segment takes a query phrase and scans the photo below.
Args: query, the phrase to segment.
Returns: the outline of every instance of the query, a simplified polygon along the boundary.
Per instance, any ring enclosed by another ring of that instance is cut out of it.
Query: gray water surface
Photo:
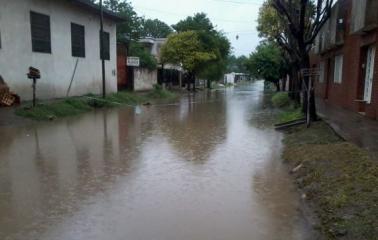
[[[312,239],[313,232],[298,209],[299,197],[280,157],[282,149],[281,134],[269,128],[262,128],[261,123],[268,119],[264,107],[263,82],[258,82],[252,85],[231,89],[185,96],[175,105],[143,107],[137,111],[128,107],[94,112],[50,123],[43,122],[24,127],[0,127],[0,239],[77,240],[81,239],[100,240],[112,239],[119,240],[295,240]]]

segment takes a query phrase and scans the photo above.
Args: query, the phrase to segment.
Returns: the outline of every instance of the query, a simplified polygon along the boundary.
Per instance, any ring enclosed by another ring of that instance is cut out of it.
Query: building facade
[[[351,110],[365,115],[374,119],[378,119],[378,55],[376,52],[378,37],[378,0],[338,0],[333,8],[330,19],[326,23],[318,34],[311,59],[312,66],[320,69],[320,75],[318,80],[315,85],[316,95],[324,100],[329,104]]]
[[[151,90],[156,84],[172,86],[182,86],[182,73],[183,71],[181,67],[176,65],[170,64],[166,64],[162,65],[160,59],[160,55],[161,49],[167,40],[167,38],[155,38],[147,37],[139,40],[139,43],[142,44],[146,51],[156,58],[158,64],[157,69],[153,70],[149,70],[145,68],[140,67],[134,68],[133,73],[134,80],[133,82],[135,91]]]
[[[15,0],[9,1],[1,0],[0,17],[0,73],[12,91],[20,96],[22,100],[30,100],[32,96],[31,81],[27,79],[26,74],[30,66],[37,68],[41,71],[41,78],[37,83],[37,97],[41,99],[58,98],[68,96],[75,96],[90,93],[100,94],[102,87],[102,82],[100,50],[100,23],[98,6],[86,0]],[[108,93],[117,91],[116,23],[123,20],[110,12],[104,11],[104,56],[106,64],[106,88]],[[69,93],[68,89],[72,81],[72,86]]]

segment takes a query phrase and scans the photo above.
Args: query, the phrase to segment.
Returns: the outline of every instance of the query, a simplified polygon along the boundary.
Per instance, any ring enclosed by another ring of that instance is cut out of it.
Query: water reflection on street
[[[298,210],[298,196],[280,157],[282,135],[270,128],[261,128],[259,123],[265,107],[262,81],[250,85],[224,91],[203,92],[182,97],[179,104],[144,107],[137,113],[130,107],[98,111],[50,123],[37,123],[24,127],[0,127],[0,239],[74,240],[78,239],[161,240],[237,240],[313,239],[311,229]]]

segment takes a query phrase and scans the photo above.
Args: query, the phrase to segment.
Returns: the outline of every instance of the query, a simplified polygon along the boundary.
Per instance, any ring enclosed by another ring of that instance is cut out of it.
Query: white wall
[[[228,73],[230,74],[225,74],[224,77],[224,84],[234,84],[235,82],[235,74],[233,73]]]
[[[37,97],[41,99],[64,97],[69,86],[77,58],[71,55],[71,22],[85,26],[85,46],[86,54],[85,58],[80,58],[71,90],[70,95],[82,95],[88,93],[101,93],[101,65],[99,45],[99,33],[100,25],[98,17],[84,9],[64,0],[14,0],[10,1],[0,0],[1,4],[0,11],[0,28],[2,45],[0,51],[0,73],[13,92],[21,96],[22,100],[30,100],[32,96],[31,81],[27,79],[26,75],[29,65],[40,69],[42,77],[37,84]],[[50,16],[52,54],[32,52],[30,17],[30,10]],[[104,30],[110,33],[110,61],[106,61],[106,68],[107,92],[115,92],[117,88],[116,65],[116,26],[114,22],[106,20],[104,26]]]
[[[141,91],[152,90],[154,85],[157,84],[157,70],[155,70],[151,71],[145,68],[134,68],[134,90],[137,91]]]

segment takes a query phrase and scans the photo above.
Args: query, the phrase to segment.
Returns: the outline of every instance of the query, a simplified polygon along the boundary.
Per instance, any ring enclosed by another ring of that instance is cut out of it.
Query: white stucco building
[[[224,84],[234,84],[240,81],[246,81],[250,80],[250,76],[248,74],[242,73],[237,73],[231,72],[233,73],[228,73],[224,75]]]
[[[41,71],[41,78],[37,83],[37,97],[43,99],[65,97],[71,81],[73,78],[70,96],[81,95],[88,93],[100,93],[102,88],[101,62],[100,55],[100,24],[98,7],[87,0],[0,0],[0,73],[12,91],[21,96],[21,100],[28,100],[32,98],[31,81],[25,76],[30,66],[37,68]],[[116,23],[123,20],[107,10],[104,14],[105,47],[106,71],[106,85],[107,93],[117,91],[116,38]]]
[[[139,41],[150,54],[155,57],[158,63],[158,68],[151,71],[145,68],[139,67],[134,69],[134,91],[142,91],[149,90],[153,89],[153,86],[159,83],[160,84],[162,80],[162,75],[161,71],[163,71],[163,66],[161,65],[160,56],[161,49],[167,40],[167,38],[158,38],[146,37],[148,38],[143,38],[139,40]],[[171,64],[164,64],[164,70],[174,70],[182,73],[182,68],[179,66]],[[160,83],[159,81],[160,78]]]

